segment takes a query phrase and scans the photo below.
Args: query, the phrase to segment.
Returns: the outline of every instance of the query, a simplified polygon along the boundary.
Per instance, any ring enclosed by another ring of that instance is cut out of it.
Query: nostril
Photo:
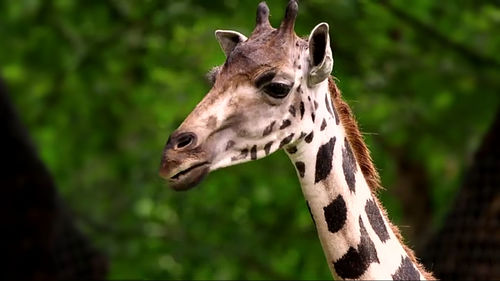
[[[197,141],[196,136],[194,133],[189,132],[185,132],[183,133],[174,133],[169,140],[167,144],[167,149],[172,149],[177,150],[186,149],[195,146]]]
[[[176,146],[177,149],[180,149],[190,145],[193,141],[194,140],[193,136],[189,135],[184,135],[179,138],[177,143]]]
[[[190,132],[174,132],[169,138],[167,142],[165,147],[165,151],[172,150],[181,150],[190,148],[196,146],[197,141],[197,137],[194,133]]]

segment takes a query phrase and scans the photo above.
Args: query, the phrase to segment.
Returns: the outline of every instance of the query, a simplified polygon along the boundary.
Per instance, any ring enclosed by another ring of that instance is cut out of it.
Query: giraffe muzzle
[[[170,187],[171,187],[175,190],[186,190],[191,188],[197,185],[207,175],[210,170],[210,162],[206,161],[198,162],[180,162],[166,157],[163,158],[160,166],[159,175],[163,178],[168,181]]]
[[[207,154],[201,146],[197,145],[197,135],[191,132],[174,132],[170,138],[169,138],[165,147],[159,171],[159,175],[163,178],[168,181],[170,187],[171,187],[175,190],[186,190],[195,186],[207,175],[210,170],[210,161],[206,156]]]
[[[193,165],[185,169],[178,172],[172,176],[167,179],[171,187],[176,190],[186,190],[191,188],[195,186],[202,181],[204,177],[208,174],[210,167],[210,162],[202,162]]]

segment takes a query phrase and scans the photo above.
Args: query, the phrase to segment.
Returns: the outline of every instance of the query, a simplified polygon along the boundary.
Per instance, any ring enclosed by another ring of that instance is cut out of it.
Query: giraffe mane
[[[328,80],[330,94],[335,110],[338,112],[340,121],[344,127],[347,139],[351,146],[355,157],[365,178],[370,189],[374,195],[374,200],[381,211],[384,217],[388,218],[386,210],[380,203],[377,196],[378,191],[382,188],[379,174],[374,165],[369,150],[366,145],[357,123],[348,104],[342,99],[341,92],[337,86],[332,76],[330,76]],[[403,242],[402,245],[405,251],[411,260],[427,280],[435,280],[435,277],[430,273],[418,262],[412,249],[407,246],[398,228],[391,223],[390,220],[387,220],[388,224],[394,233],[397,239]]]
[[[340,90],[335,83],[334,79],[330,76],[328,81],[330,94],[335,108],[339,114],[339,118],[345,129],[348,140],[353,150],[355,157],[359,164],[362,172],[371,190],[375,193],[382,188],[380,181],[380,177],[374,165],[369,151],[365,143],[358,127],[358,125],[348,105],[342,98]]]

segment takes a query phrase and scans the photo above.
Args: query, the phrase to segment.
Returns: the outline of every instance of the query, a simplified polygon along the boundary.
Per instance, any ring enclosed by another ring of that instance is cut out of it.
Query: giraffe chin
[[[194,187],[200,183],[208,173],[210,170],[210,165],[207,161],[193,166],[176,174],[168,179],[169,184],[171,188],[177,191],[181,191],[188,190]]]

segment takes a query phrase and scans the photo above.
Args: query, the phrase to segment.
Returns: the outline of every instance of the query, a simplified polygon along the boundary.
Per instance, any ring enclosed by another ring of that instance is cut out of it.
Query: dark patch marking
[[[289,109],[289,113],[294,117],[296,116],[296,111],[294,106],[292,105],[290,105]]]
[[[270,150],[273,143],[273,141],[272,141],[270,142],[269,142],[264,146],[265,154],[268,155],[269,155]]]
[[[334,106],[333,105],[333,109],[332,107],[335,116],[336,124],[339,125],[340,121],[339,117],[336,110]]]
[[[295,146],[291,146],[293,147],[290,147],[286,149],[288,153],[293,154],[297,152],[297,147]]]
[[[299,139],[301,139],[307,135],[305,132],[301,132],[300,137],[299,135]]]
[[[316,160],[315,179],[315,183],[325,179],[330,174],[332,167],[332,162],[333,152],[336,140],[336,137],[332,137],[326,144],[321,145],[317,153]]]
[[[315,121],[315,113],[313,113],[315,112],[311,113],[311,117],[314,124]]]
[[[301,117],[301,119],[303,118],[305,111],[305,107],[303,101],[301,101],[300,104],[299,108]]]
[[[252,160],[258,159],[257,158],[257,147],[255,144],[251,149],[250,151],[251,159]]]
[[[313,139],[314,133],[314,131],[310,131],[312,132],[308,134],[305,138],[306,143],[310,143]]]
[[[299,84],[297,88],[297,91],[300,93],[302,93],[301,84]]]
[[[309,204],[307,200],[306,199],[306,204],[312,220],[314,224],[315,225],[316,225],[315,220],[313,215]]]
[[[272,122],[265,128],[263,132],[263,136],[269,135],[272,131],[273,127],[274,126],[276,122],[274,121]]]
[[[389,235],[381,214],[379,209],[376,204],[373,200],[369,199],[366,203],[365,207],[365,211],[367,214],[368,219],[373,229],[382,242],[384,242],[389,239]]]
[[[357,249],[350,247],[346,254],[343,255],[338,261],[334,262],[334,268],[337,274],[343,279],[359,279],[360,276],[363,275],[371,263],[374,262],[380,263],[378,257],[374,244],[369,237],[367,232],[363,224],[362,220],[360,215],[359,219],[360,231],[361,239]]]
[[[328,227],[328,229],[331,233],[335,233],[341,229],[345,224],[347,216],[347,209],[346,204],[342,196],[338,195],[336,199],[332,200],[327,206],[323,208],[324,212],[325,219]]]
[[[207,128],[212,129],[214,129],[216,127],[217,123],[217,117],[215,116],[210,116],[208,119],[207,123],[206,123]]]
[[[279,129],[281,130],[291,125],[291,121],[287,119],[283,120],[282,124]]]
[[[318,108],[318,104],[316,100],[314,102],[314,109],[317,110]]]
[[[285,145],[291,142],[292,139],[294,135],[294,133],[291,134],[285,138],[280,142],[279,148],[281,148]]]
[[[298,67],[299,71],[301,69],[301,65],[299,63]]]
[[[413,265],[410,259],[407,257],[403,258],[402,256],[402,260],[400,265],[394,274],[391,275],[393,280],[418,280],[420,279],[420,275]]]
[[[248,154],[249,150],[246,148],[242,150],[241,149],[240,155],[232,157],[231,160],[232,161],[241,160],[246,158]]]
[[[305,163],[300,161],[296,161],[298,162],[295,162],[295,167],[296,165],[297,170],[299,173],[300,177],[304,177],[305,171]]]
[[[328,91],[325,95],[325,102],[327,110],[333,118],[334,116],[334,114],[332,112],[332,108],[331,110],[330,103],[328,97]]]
[[[326,128],[327,124],[325,119],[323,119],[320,129],[320,131],[322,131]]]
[[[356,163],[351,147],[346,138],[344,138],[344,146],[342,149],[342,156],[343,160],[342,164],[344,176],[348,186],[351,191],[351,192],[355,192],[355,182],[356,184],[355,175],[357,169],[356,164]]]
[[[229,140],[226,145],[225,151],[226,149],[226,151],[233,147],[235,144],[235,142],[231,140]]]

